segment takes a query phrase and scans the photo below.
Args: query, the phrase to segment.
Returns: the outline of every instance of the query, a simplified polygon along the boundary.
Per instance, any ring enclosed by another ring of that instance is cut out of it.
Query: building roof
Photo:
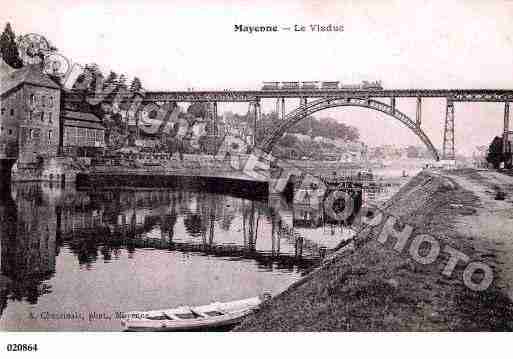
[[[68,126],[88,128],[97,129],[104,129],[103,122],[95,115],[91,113],[65,110],[62,110],[60,116],[64,121],[64,126]]]
[[[67,118],[64,122],[64,126],[67,127],[77,127],[102,130],[106,129],[100,124],[82,121],[69,120]]]
[[[2,77],[6,76],[15,71],[15,69],[13,68],[4,61],[3,58],[0,57],[0,81]]]
[[[92,113],[88,112],[84,112],[67,110],[63,110],[62,112],[61,110],[61,117],[63,118],[82,121],[93,122],[99,123],[102,124],[102,120]]]
[[[16,70],[10,66],[5,62],[1,56],[0,57],[0,94],[2,94],[1,88],[2,90],[3,86],[3,78],[6,77]]]
[[[22,84],[29,84],[56,89],[60,89],[59,85],[54,82],[49,76],[43,73],[40,64],[27,65],[19,69],[14,69],[10,70],[4,66],[10,66],[6,64],[1,66],[4,68],[5,74],[1,76],[0,85],[0,95]]]

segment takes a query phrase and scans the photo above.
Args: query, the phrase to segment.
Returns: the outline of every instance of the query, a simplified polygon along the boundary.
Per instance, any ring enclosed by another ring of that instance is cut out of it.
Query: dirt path
[[[471,215],[456,217],[455,228],[462,236],[475,239],[474,244],[481,257],[493,266],[496,286],[513,301],[513,177],[495,172],[485,171],[478,172],[463,172],[456,175],[444,174],[472,193],[478,198],[481,205],[474,207],[476,211]],[[499,188],[507,194],[505,200],[495,200],[495,194]]]
[[[245,331],[513,331],[513,209],[513,178],[497,173],[472,170],[456,170],[439,172],[425,171],[414,177],[382,207],[383,211],[414,228],[416,234],[429,233],[445,247],[450,247],[466,255],[470,261],[484,262],[493,269],[495,281],[484,291],[474,291],[464,285],[462,274],[468,262],[460,260],[449,277],[442,274],[448,262],[448,253],[440,254],[440,259],[429,265],[423,265],[413,260],[405,249],[400,255],[393,248],[393,241],[384,246],[377,241],[381,226],[362,231],[355,237],[353,249],[338,251],[319,268],[293,285],[254,315],[249,316],[238,329]],[[494,200],[497,186],[508,193],[505,201]]]

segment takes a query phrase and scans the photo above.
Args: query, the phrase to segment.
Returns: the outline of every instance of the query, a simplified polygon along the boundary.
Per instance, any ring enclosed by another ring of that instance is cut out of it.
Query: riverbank
[[[457,265],[451,278],[441,274],[448,261],[448,256],[430,265],[419,264],[412,260],[406,252],[399,254],[392,248],[394,240],[384,246],[376,240],[380,227],[361,232],[355,239],[355,246],[337,251],[319,268],[290,287],[258,312],[245,320],[236,330],[248,331],[497,331],[513,329],[512,289],[509,278],[513,278],[513,242],[511,238],[513,223],[511,208],[513,193],[513,178],[501,174],[471,170],[439,172],[424,171],[417,175],[383,206],[383,211],[414,227],[414,234],[429,233],[443,243],[468,255],[470,259],[487,263],[494,271],[494,282],[487,290],[480,292],[472,291],[463,285],[462,274],[465,265]],[[494,200],[498,187],[507,192],[506,201]]]
[[[93,172],[77,174],[76,187],[81,189],[102,188],[106,189],[119,188],[136,188],[140,189],[144,188],[148,189],[157,188],[178,188],[186,186],[191,190],[206,190],[212,193],[224,193],[231,194],[242,197],[261,198],[267,198],[268,194],[268,185],[266,182],[254,180],[248,177],[242,177],[238,178],[232,175],[201,175],[179,174],[173,172],[165,173],[142,171]]]

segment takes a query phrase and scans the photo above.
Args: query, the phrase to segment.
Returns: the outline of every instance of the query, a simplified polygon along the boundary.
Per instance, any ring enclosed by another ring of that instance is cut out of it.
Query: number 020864
[[[8,352],[17,352],[15,351],[24,352],[34,352],[38,350],[38,345],[36,344],[7,344],[6,348]]]

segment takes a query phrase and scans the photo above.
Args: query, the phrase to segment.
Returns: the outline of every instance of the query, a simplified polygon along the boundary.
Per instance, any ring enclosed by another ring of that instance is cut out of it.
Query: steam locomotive
[[[372,81],[374,82],[363,81],[359,84],[343,84],[338,81],[305,81],[301,82],[264,82],[261,90],[264,91],[289,90],[297,90],[301,89],[306,90],[345,90],[343,89],[352,90],[382,90],[383,88],[380,81]]]

